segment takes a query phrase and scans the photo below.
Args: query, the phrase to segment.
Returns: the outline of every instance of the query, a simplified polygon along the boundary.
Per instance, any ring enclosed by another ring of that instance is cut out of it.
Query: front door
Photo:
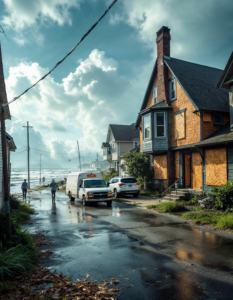
[[[195,189],[202,189],[202,158],[200,154],[198,153],[192,153],[192,188]]]
[[[184,158],[185,162],[185,187],[190,188],[191,186],[191,154],[185,154],[185,160]]]

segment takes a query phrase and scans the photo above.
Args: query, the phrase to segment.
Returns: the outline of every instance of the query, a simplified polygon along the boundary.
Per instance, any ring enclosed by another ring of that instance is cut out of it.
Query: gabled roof
[[[138,153],[140,152],[140,145],[138,145],[129,151],[125,153],[120,156],[122,158],[124,154],[129,153],[135,152]]]
[[[210,67],[189,62],[177,59],[170,57],[164,56],[164,62],[174,75],[176,79],[194,106],[197,111],[199,110],[214,111],[229,112],[229,96],[227,91],[222,89],[217,91],[216,85],[222,73],[222,70]],[[146,107],[147,102],[151,91],[152,90],[154,81],[157,74],[157,59],[143,100],[143,102],[140,111],[143,111]],[[141,120],[140,114],[137,119],[135,127],[138,128]]]
[[[3,69],[2,57],[1,50],[1,44],[0,47],[0,107],[2,104],[6,104],[8,102],[7,100],[7,96],[6,92],[4,76]],[[4,110],[5,114],[5,119],[10,119],[10,115],[9,106],[5,106]]]
[[[230,122],[228,122],[205,139],[195,144],[196,147],[201,147],[216,144],[214,145],[219,144],[229,142],[233,143],[233,131],[230,131]]]
[[[139,114],[143,114],[152,110],[153,110],[168,110],[173,108],[164,101],[166,100],[163,100],[141,111]]]
[[[181,86],[196,109],[197,110],[218,111],[225,112],[229,112],[229,93],[225,90],[217,90],[216,85],[222,73],[222,70],[189,62],[173,58],[169,58],[165,57],[164,60],[166,64],[171,71],[174,75]]]
[[[6,132],[6,142],[8,143],[9,147],[9,151],[15,151],[17,148],[12,137]]]
[[[223,87],[224,88],[228,88],[228,82],[230,82],[231,81],[233,85],[233,51],[232,53],[221,76],[218,82],[216,87],[219,88]]]
[[[109,127],[111,128],[113,136],[114,136],[115,141],[131,141],[134,139],[139,139],[139,130],[135,130],[134,127],[135,127],[135,123],[130,124],[132,125],[122,125],[110,124]]]
[[[105,148],[110,148],[111,147],[109,143],[107,143],[103,142],[102,145],[101,149],[102,147],[102,149]]]

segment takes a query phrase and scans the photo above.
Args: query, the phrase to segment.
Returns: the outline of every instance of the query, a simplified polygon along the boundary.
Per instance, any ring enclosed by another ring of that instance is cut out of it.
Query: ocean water
[[[36,169],[31,169],[30,172],[30,188],[34,188],[39,185],[52,183],[51,182],[53,178],[56,181],[63,180],[67,178],[67,174],[71,172],[78,172],[77,168],[73,169],[69,168],[71,169],[42,169],[41,172],[41,178],[45,177],[45,181],[41,182],[39,181],[40,177],[40,170]],[[21,185],[25,178],[28,182],[28,176],[27,169],[12,169],[11,172],[11,193],[16,193],[21,191]]]

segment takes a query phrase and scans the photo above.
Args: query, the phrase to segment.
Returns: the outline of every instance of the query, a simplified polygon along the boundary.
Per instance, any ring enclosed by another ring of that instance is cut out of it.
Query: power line
[[[13,98],[10,102],[7,103],[2,105],[2,107],[4,107],[12,103],[18,99],[39,83],[39,82],[43,80],[49,75],[65,60],[79,45],[91,32],[98,24],[104,17],[113,6],[118,0],[114,0],[104,13],[99,19],[84,35],[71,51],[61,60],[47,73],[31,86],[18,96]]]
[[[9,40],[2,26],[0,24],[0,29],[1,27],[2,31],[0,31],[0,33],[3,33],[7,39],[9,42]]]

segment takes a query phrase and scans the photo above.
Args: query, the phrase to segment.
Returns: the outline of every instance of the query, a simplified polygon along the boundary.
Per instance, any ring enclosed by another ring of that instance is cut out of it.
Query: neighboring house
[[[109,163],[107,161],[103,161],[95,160],[97,161],[93,161],[90,165],[91,169],[95,169],[99,171],[101,170],[105,170],[109,168]]]
[[[0,46],[0,106],[7,103],[7,97],[5,85],[4,75],[3,71],[3,67],[1,51],[1,44]],[[1,130],[0,133],[0,210],[3,209],[4,200],[3,185],[3,171],[2,152],[2,145]],[[4,111],[4,115],[5,119],[10,119],[10,113],[9,108],[10,107],[6,106]]]
[[[139,145],[139,130],[135,130],[135,123],[134,123],[130,125],[118,125],[110,124],[108,129],[107,138],[105,143],[102,143],[103,155],[103,159],[109,162],[110,166],[111,169],[112,167],[115,171],[119,172],[119,166],[120,158],[122,155],[138,145]]]
[[[217,186],[225,183],[227,179],[231,179],[231,175],[228,176],[226,166],[226,145],[215,152],[206,152],[201,149],[201,142],[205,140],[213,134],[215,135],[218,129],[223,131],[230,119],[228,93],[225,89],[216,89],[216,85],[222,73],[222,70],[193,63],[170,57],[170,29],[163,26],[157,33],[157,58],[136,123],[135,128],[140,129],[140,151],[149,154],[154,171],[154,183],[158,186],[168,186],[180,178],[179,182],[182,187],[207,190],[213,185]],[[208,156],[206,170],[203,163],[205,154]],[[220,142],[216,137],[215,146]]]
[[[6,134],[6,138],[7,154],[7,164],[8,172],[9,188],[10,191],[10,185],[11,171],[11,167],[10,152],[15,152],[16,148],[16,146],[12,137],[7,133]]]
[[[119,176],[129,176],[129,174],[127,172],[127,167],[125,165],[125,160],[123,159],[123,155],[125,154],[121,155],[119,165]],[[138,145],[132,149],[126,153],[136,152],[140,152],[140,145]]]

